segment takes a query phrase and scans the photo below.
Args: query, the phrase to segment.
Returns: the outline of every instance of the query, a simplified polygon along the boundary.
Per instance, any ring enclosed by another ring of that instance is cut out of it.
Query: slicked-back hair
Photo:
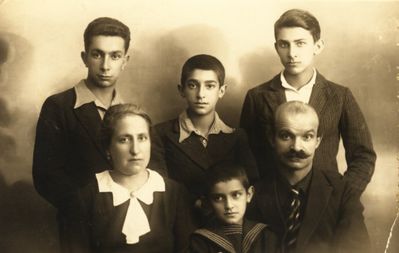
[[[274,28],[275,39],[277,40],[277,35],[280,29],[290,27],[300,27],[310,32],[315,42],[319,41],[321,34],[321,30],[320,25],[318,21],[312,14],[307,11],[299,9],[292,9],[283,13],[280,17],[275,23]]]
[[[205,193],[208,197],[213,188],[217,183],[230,181],[231,180],[236,179],[240,181],[245,189],[248,190],[250,186],[249,180],[245,169],[243,166],[231,163],[225,163],[219,164],[211,167],[207,170],[206,177],[206,186]]]
[[[184,86],[189,76],[193,71],[197,69],[206,70],[210,70],[214,71],[217,76],[220,86],[224,86],[225,74],[225,70],[223,65],[216,57],[209,55],[204,54],[200,54],[190,57],[184,64],[182,68],[181,77],[181,85]]]
[[[305,103],[300,101],[289,101],[278,106],[276,110],[274,115],[273,134],[277,133],[276,132],[277,125],[281,118],[283,114],[293,115],[304,114],[311,114],[314,116],[318,123],[318,129],[317,136],[321,136],[323,134],[318,130],[320,129],[319,118],[317,113],[313,107],[308,104]]]
[[[131,37],[130,30],[127,26],[118,20],[113,18],[107,17],[100,17],[90,22],[85,30],[84,35],[84,40],[85,50],[88,51],[92,38],[95,36],[103,35],[104,36],[117,36],[123,38],[124,42],[125,53],[127,53],[129,46]]]
[[[142,117],[147,123],[150,135],[151,135],[151,129],[152,123],[150,118],[147,113],[142,110],[138,105],[132,104],[126,103],[128,104],[119,104],[111,106],[106,112],[104,116],[101,136],[102,140],[102,144],[105,149],[108,149],[111,143],[111,140],[114,133],[115,127],[118,121],[129,115],[138,116]]]

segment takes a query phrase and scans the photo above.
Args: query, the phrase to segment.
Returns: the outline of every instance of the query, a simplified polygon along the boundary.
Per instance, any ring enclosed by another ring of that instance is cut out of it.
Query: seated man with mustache
[[[311,106],[299,101],[292,101],[281,105],[277,108],[274,119],[273,139],[271,140],[278,163],[276,173],[272,177],[263,179],[259,184],[255,185],[256,193],[248,211],[248,217],[270,225],[270,229],[277,234],[280,240],[283,252],[304,252],[308,253],[315,252],[367,252],[369,247],[369,239],[362,212],[363,208],[356,190],[336,171],[315,167],[313,163],[314,154],[321,141],[321,135],[318,131],[319,121],[316,111]]]

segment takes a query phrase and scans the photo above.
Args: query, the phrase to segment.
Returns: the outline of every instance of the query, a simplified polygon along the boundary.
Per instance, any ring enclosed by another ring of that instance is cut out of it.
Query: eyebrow
[[[95,51],[100,52],[104,54],[108,54],[119,53],[123,54],[124,52],[122,50],[118,50],[106,52],[102,50],[97,48],[93,48],[92,50],[91,48],[91,51]]]

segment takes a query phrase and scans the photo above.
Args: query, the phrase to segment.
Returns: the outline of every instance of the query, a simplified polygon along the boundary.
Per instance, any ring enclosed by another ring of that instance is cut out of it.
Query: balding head
[[[319,119],[317,113],[313,107],[305,103],[298,101],[290,101],[280,105],[276,110],[274,117],[274,133],[276,133],[276,131],[283,120],[284,121],[287,117],[290,118],[297,118],[302,121],[306,118],[307,120],[314,121],[313,123],[316,125],[316,129],[318,129],[319,125]],[[318,131],[318,136],[320,136],[320,134]],[[306,116],[307,117],[303,117],[301,116]]]

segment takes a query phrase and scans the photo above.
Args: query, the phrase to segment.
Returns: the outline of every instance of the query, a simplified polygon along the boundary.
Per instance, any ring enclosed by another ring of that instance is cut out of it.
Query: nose
[[[205,97],[205,90],[203,86],[201,85],[198,86],[197,97],[199,99],[201,99]]]
[[[292,144],[291,149],[295,151],[301,151],[303,147],[302,142],[303,141],[299,138],[295,138]]]
[[[138,143],[134,140],[131,142],[130,149],[130,153],[134,155],[139,153],[139,147]]]
[[[295,46],[294,45],[290,45],[288,51],[289,56],[292,58],[296,58],[297,56],[297,50]]]
[[[105,55],[101,63],[101,70],[104,71],[108,71],[110,68],[110,59],[108,55]]]
[[[225,203],[225,210],[231,210],[233,207],[233,200],[230,198],[226,198]]]

